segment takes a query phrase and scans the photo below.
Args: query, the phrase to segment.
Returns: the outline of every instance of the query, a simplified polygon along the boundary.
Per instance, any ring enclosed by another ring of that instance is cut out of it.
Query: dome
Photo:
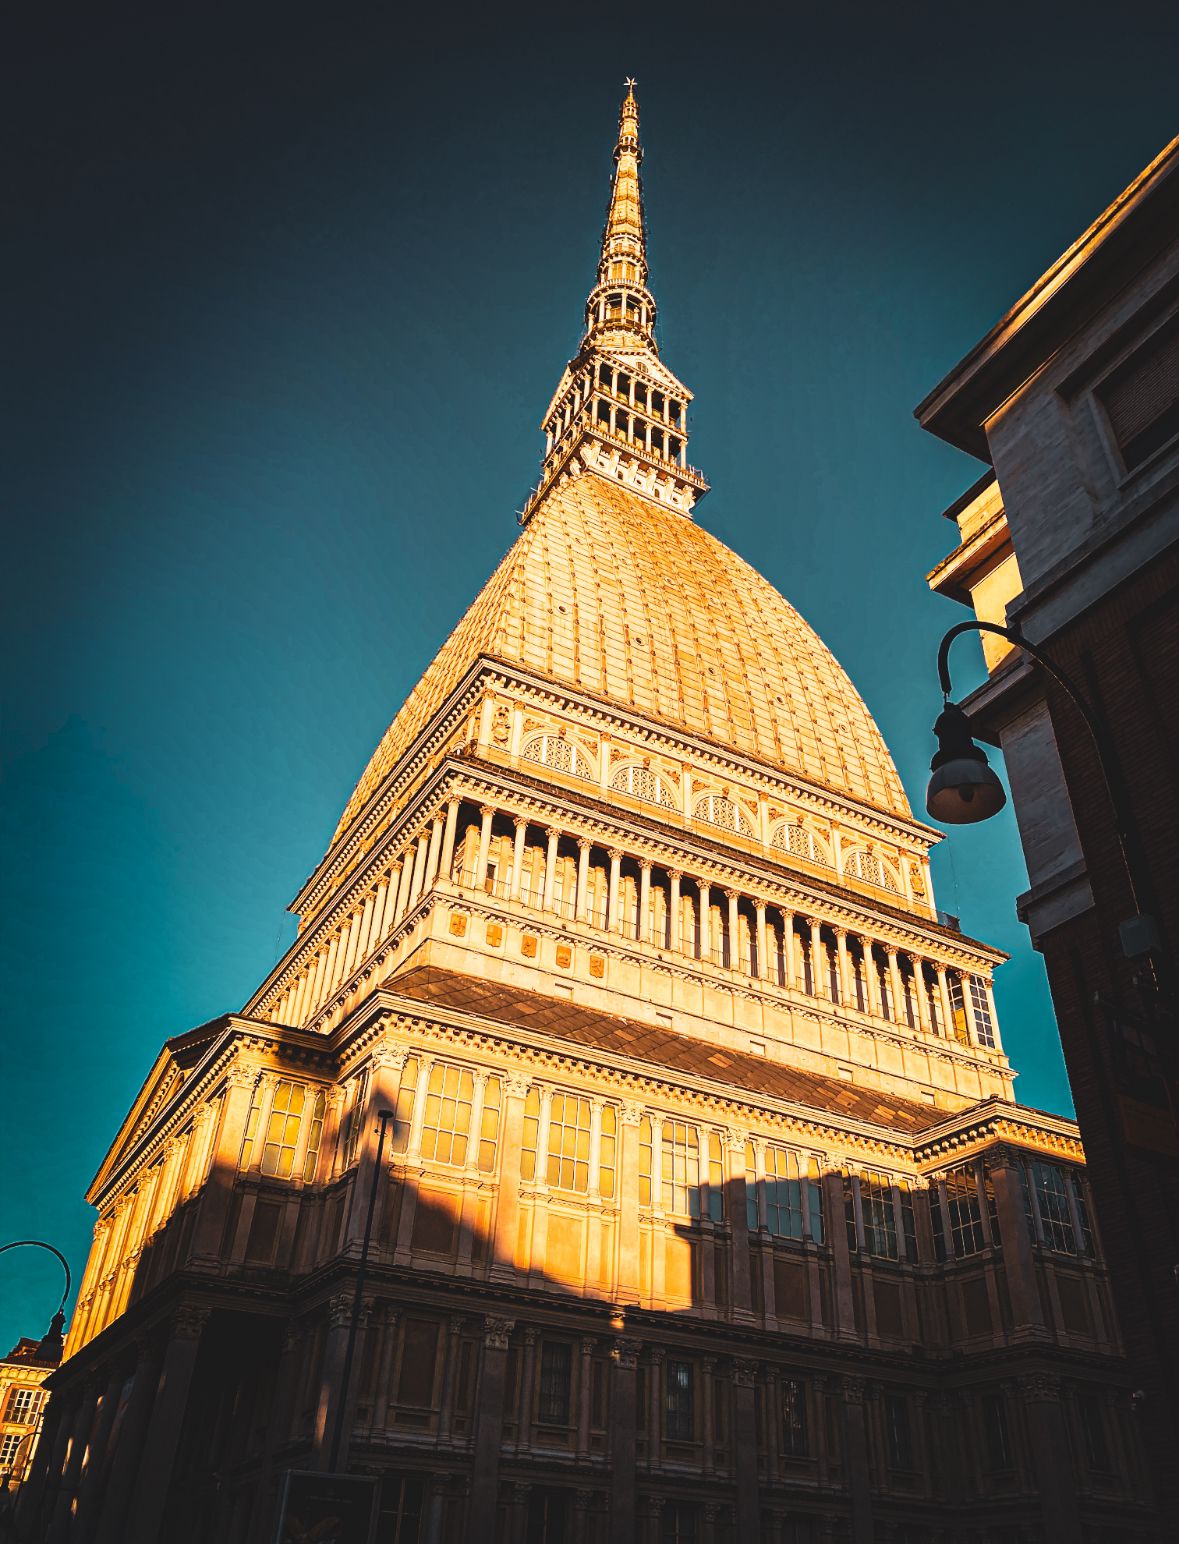
[[[686,733],[699,736],[902,818],[912,818],[904,791],[882,736],[848,676],[796,610],[751,566],[693,521],[605,478],[587,472],[551,489],[501,563],[437,654],[387,730],[349,800],[336,833],[340,835],[477,658],[488,655]]]

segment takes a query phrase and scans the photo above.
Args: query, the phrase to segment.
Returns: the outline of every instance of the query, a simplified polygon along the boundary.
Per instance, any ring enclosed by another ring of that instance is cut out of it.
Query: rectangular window
[[[756,1172],[755,1151],[753,1142],[746,1142],[745,1149],[746,1217],[748,1230],[752,1233],[757,1232],[760,1227],[759,1186]]]
[[[698,1218],[700,1214],[700,1170],[699,1137],[696,1128],[680,1121],[664,1120],[662,1128],[661,1196],[663,1210],[669,1214]]]
[[[957,973],[948,976],[948,984],[953,1036],[957,1042],[964,1045],[969,1044],[969,1037],[962,979]]]
[[[569,1495],[559,1490],[543,1488],[531,1488],[528,1500],[525,1536],[525,1544],[570,1544],[571,1539]]]
[[[567,1425],[569,1420],[571,1380],[572,1350],[568,1343],[544,1341],[542,1345],[541,1355],[538,1421],[544,1424]]]
[[[972,976],[968,979],[977,1037],[979,1044],[987,1048],[995,1049],[994,1025],[991,1013],[989,997],[984,984],[979,978]]]
[[[5,1408],[3,1418],[6,1422],[16,1425],[27,1425],[35,1422],[42,1400],[42,1391],[36,1388],[26,1387],[16,1387],[11,1390]]]
[[[599,1149],[599,1188],[601,1196],[606,1199],[613,1198],[615,1191],[617,1152],[617,1112],[614,1106],[608,1104],[603,1106],[601,1114],[601,1129]]]
[[[1039,1239],[1050,1250],[1065,1253],[1077,1253],[1077,1248],[1069,1202],[1069,1186],[1067,1173],[1056,1165],[1039,1161],[1033,1161],[1027,1166],[1032,1188],[1033,1215],[1038,1210],[1040,1224]]]
[[[1165,325],[1128,360],[1116,369],[1097,389],[1096,396],[1103,405],[1126,470],[1132,471],[1179,434],[1179,321],[1173,320]]]
[[[782,1434],[783,1451],[787,1456],[798,1457],[806,1456],[808,1449],[806,1399],[805,1385],[798,1379],[784,1379],[782,1385]]]
[[[6,1433],[0,1439],[0,1477],[15,1466],[18,1450],[24,1438],[20,1433]]]
[[[591,1114],[591,1104],[588,1098],[557,1092],[551,1097],[547,1152],[547,1183],[553,1187],[581,1194],[587,1193],[589,1185],[589,1153]]]
[[[405,1321],[402,1345],[402,1354],[397,1383],[397,1405],[420,1409],[432,1407],[440,1325],[435,1321],[410,1318]]]
[[[885,1423],[889,1463],[892,1468],[903,1470],[912,1470],[913,1460],[908,1400],[905,1396],[897,1394],[885,1395],[884,1405]]]
[[[641,1206],[650,1207],[653,1203],[653,1147],[652,1124],[649,1116],[643,1115],[640,1120],[639,1135],[639,1201]]]
[[[954,1252],[960,1258],[979,1253],[986,1247],[976,1173],[972,1166],[949,1171],[944,1178]]]
[[[483,1106],[478,1143],[477,1164],[480,1173],[492,1173],[495,1167],[496,1151],[500,1126],[502,1090],[501,1079],[489,1075],[485,1082]]]
[[[802,1185],[800,1180],[797,1155],[789,1150],[768,1146],[765,1153],[765,1205],[768,1230],[773,1237],[801,1239],[803,1235]]]
[[[918,1257],[914,1210],[913,1194],[907,1182],[900,1182],[896,1188],[899,1205],[906,1258],[909,1263],[914,1265],[918,1263]]]
[[[380,1483],[380,1503],[378,1535],[381,1544],[418,1544],[421,1532],[425,1485],[421,1476],[390,1474],[384,1476]]]
[[[660,1526],[660,1544],[697,1544],[698,1536],[696,1507],[691,1503],[670,1501],[665,1503],[662,1510]]]
[[[1108,1442],[1101,1398],[1095,1394],[1083,1394],[1077,1397],[1087,1460],[1090,1468],[1107,1472],[1110,1467]]]
[[[521,1140],[521,1177],[527,1181],[534,1181],[536,1176],[536,1161],[539,1142],[540,1096],[537,1088],[530,1087],[525,1098],[523,1126]]]
[[[864,1247],[867,1253],[885,1258],[898,1259],[898,1246],[891,1183],[885,1175],[867,1171],[860,1177],[859,1185],[864,1234]]]
[[[707,1140],[708,1152],[708,1215],[715,1224],[724,1220],[724,1172],[722,1139],[717,1132],[709,1132]]]
[[[474,1084],[471,1071],[452,1065],[436,1063],[429,1070],[421,1142],[421,1155],[423,1160],[449,1166],[463,1166],[466,1162]]]
[[[395,1114],[391,1135],[391,1151],[395,1154],[402,1154],[406,1152],[412,1127],[417,1085],[419,1074],[419,1058],[411,1055],[406,1060],[402,1068],[398,1092],[394,1106]]]
[[[694,1368],[690,1362],[669,1359],[666,1365],[665,1435],[668,1440],[679,1441],[691,1441],[694,1436]]]
[[[810,1237],[816,1243],[821,1244],[824,1238],[822,1186],[817,1159],[808,1158],[806,1166],[807,1174],[806,1186],[807,1190]]]
[[[259,1117],[261,1092],[260,1085],[256,1084],[253,1090],[251,1104],[247,1117],[239,1163],[239,1169],[244,1172],[248,1170],[252,1161]]]
[[[306,1090],[304,1085],[282,1080],[276,1086],[266,1129],[265,1141],[260,1168],[263,1175],[285,1179],[290,1178],[305,1105]]]
[[[351,1083],[351,1096],[342,1129],[341,1137],[343,1152],[343,1168],[349,1168],[355,1162],[358,1151],[362,1120],[367,1098],[369,1072],[367,1066]]]
[[[326,1105],[326,1092],[322,1089],[318,1089],[313,1096],[311,1108],[311,1120],[303,1169],[303,1178],[305,1183],[313,1183],[316,1177],[323,1130]]]
[[[1008,1470],[1012,1463],[1005,1402],[1002,1394],[989,1394],[982,1398],[982,1415],[988,1463],[991,1470]]]

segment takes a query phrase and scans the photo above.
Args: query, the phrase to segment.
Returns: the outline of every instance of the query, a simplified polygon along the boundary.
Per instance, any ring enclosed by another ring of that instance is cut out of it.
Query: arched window
[[[593,775],[588,759],[575,743],[556,734],[542,733],[530,737],[525,743],[521,752],[521,759],[534,762],[547,768],[592,781]]]
[[[821,866],[831,867],[830,856],[824,844],[806,827],[797,823],[788,823],[777,826],[770,837],[772,847]]]
[[[729,797],[718,794],[707,794],[697,800],[694,813],[696,818],[725,829],[737,832],[742,835],[752,837],[753,829],[743,810]]]
[[[676,802],[666,782],[655,772],[643,765],[633,764],[618,769],[612,776],[610,785],[613,790],[625,793],[632,797],[670,809],[676,808]]]
[[[844,870],[846,876],[898,893],[900,888],[898,879],[892,867],[873,852],[858,850],[848,855],[845,861]]]

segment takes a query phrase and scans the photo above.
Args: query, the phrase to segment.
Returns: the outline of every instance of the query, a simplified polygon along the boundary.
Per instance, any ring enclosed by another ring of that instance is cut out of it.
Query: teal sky
[[[164,1038],[242,1004],[294,935],[284,907],[318,859],[369,753],[429,658],[510,542],[543,447],[536,423],[580,334],[583,297],[593,281],[623,75],[639,78],[652,275],[665,360],[696,394],[690,456],[713,483],[698,519],[767,575],[817,628],[865,695],[920,809],[938,700],[933,660],[941,632],[964,613],[927,592],[923,576],[953,543],[940,512],[982,468],[917,430],[911,408],[1174,133],[1174,7],[780,5],[696,22],[683,7],[596,11],[594,24],[554,23],[555,9],[422,26],[290,11],[78,24],[67,42],[32,48],[24,63],[16,216],[9,224],[5,647],[3,1025],[4,1154],[0,1240],[32,1234],[58,1243],[81,1275],[93,1220],[82,1195]],[[1024,1102],[1071,1109],[1042,969],[1012,908],[1026,878],[1011,814],[954,835],[934,855],[938,904],[1013,956],[995,986],[1002,1028]],[[43,1332],[59,1291],[53,1260],[0,1260],[0,1341]],[[977,643],[954,655],[962,690],[982,673]]]

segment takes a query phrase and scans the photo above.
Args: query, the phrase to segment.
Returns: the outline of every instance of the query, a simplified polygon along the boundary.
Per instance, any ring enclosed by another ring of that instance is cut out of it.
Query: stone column
[[[911,953],[910,958],[913,974],[919,1026],[922,1033],[928,1035],[932,1033],[929,1000],[923,962],[919,956]]]
[[[159,1385],[139,1464],[138,1477],[131,1503],[125,1544],[158,1544],[184,1417],[186,1411],[202,1335],[211,1313],[207,1308],[186,1304],[178,1308],[164,1355]]]
[[[507,1356],[510,1337],[516,1322],[510,1319],[488,1316],[484,1320],[483,1352],[474,1421],[471,1489],[469,1518],[480,1520],[480,1527],[496,1518]]]
[[[849,1492],[852,1544],[872,1544],[874,1534],[871,1482],[865,1404],[866,1386],[864,1379],[845,1376],[842,1380],[841,1396],[844,1419],[845,1453],[845,1470]]]
[[[821,923],[813,918],[809,918],[811,966],[812,980],[812,994],[817,998],[830,998],[824,965],[824,948],[821,935]]]
[[[735,891],[726,891],[729,968],[735,970],[739,969],[739,897]]]
[[[578,850],[578,866],[576,896],[575,921],[586,923],[588,913],[589,864],[591,845],[590,840],[580,836],[577,840]]]
[[[940,963],[935,966],[937,981],[940,1007],[941,1027],[942,1036],[950,1040],[954,1040],[954,1031],[952,1009],[948,984],[946,967]]]
[[[904,1020],[904,999],[897,955],[897,947],[886,943],[885,948],[889,975],[890,993],[892,1001],[892,1018],[894,1023],[901,1024]]]
[[[452,797],[448,802],[440,859],[440,870],[447,880],[451,880],[457,829],[457,822],[461,801],[458,797]]]
[[[794,927],[794,915],[792,911],[782,910],[783,930],[784,964],[787,988],[797,991],[797,951]]]
[[[766,903],[758,900],[755,904],[756,925],[755,934],[756,960],[756,975],[764,980],[769,976],[767,948]]]
[[[218,1268],[222,1259],[223,1239],[247,1121],[257,1077],[253,1069],[234,1063],[226,1074],[226,1089],[209,1172],[199,1204],[199,1212],[190,1247],[189,1265]]]
[[[637,1424],[637,1367],[640,1341],[620,1337],[614,1343],[611,1354],[612,1364],[610,1382],[609,1417],[610,1468],[610,1544],[637,1544],[637,1495],[636,1472]]]
[[[519,816],[514,817],[515,829],[509,899],[514,902],[520,899],[521,886],[528,822],[525,817]]]
[[[639,1130],[643,1108],[636,1103],[624,1102],[621,1110],[618,1154],[616,1158],[617,1185],[619,1198],[619,1238],[617,1252],[618,1263],[616,1285],[616,1295],[621,1302],[638,1302],[640,1298],[639,1205]],[[657,1182],[653,1171],[652,1186]]]
[[[579,1354],[577,1420],[577,1453],[585,1461],[589,1461],[590,1455],[591,1400],[592,1388],[592,1361],[597,1342],[592,1336],[582,1336],[579,1341]]]
[[[542,907],[547,914],[553,911],[553,897],[555,882],[559,832],[553,828],[548,828],[546,833],[547,841]]]
[[[429,841],[427,836],[423,831],[416,839],[416,850],[414,861],[409,903],[411,907],[417,903],[423,892],[425,881],[426,863]]]
[[[760,1536],[760,1510],[757,1439],[755,1405],[755,1388],[758,1365],[756,1361],[737,1359],[734,1364],[733,1454],[737,1496],[736,1507],[736,1536],[742,1540],[757,1540]]]
[[[1010,1149],[1000,1145],[984,1154],[985,1170],[992,1180],[1004,1267],[1009,1290],[1014,1334],[1019,1337],[1038,1339],[1046,1334],[1045,1319],[1036,1279],[1034,1257],[1024,1208],[1018,1156]]]
[[[993,983],[989,979],[984,982],[986,995],[989,1007],[994,1045],[994,1049],[999,1052],[1002,1048],[1002,1042],[1000,1037],[998,1019],[993,990]]]
[[[730,1225],[732,1274],[731,1299],[734,1319],[752,1320],[751,1257],[747,1210],[745,1149],[748,1138],[743,1130],[730,1128],[727,1133],[727,1155],[729,1170],[727,1185],[728,1215]]]
[[[1039,1498],[1045,1544],[1073,1544],[1084,1535],[1065,1418],[1060,1378],[1043,1374],[1032,1374],[1018,1378],[1017,1384],[1027,1417],[1033,1483]]]
[[[474,890],[481,891],[485,888],[491,833],[491,827],[494,810],[488,806],[481,806],[481,824],[473,885]]]
[[[130,1393],[114,1452],[107,1457],[105,1487],[94,1533],[95,1544],[121,1544],[127,1535],[127,1511],[143,1450],[146,1428],[152,1413],[160,1376],[160,1356],[152,1341],[146,1339],[137,1346],[137,1360]]]
[[[670,909],[669,929],[670,950],[682,953],[682,912],[681,889],[682,874],[677,870],[669,871],[670,891],[669,903]]]
[[[528,1078],[510,1074],[504,1081],[504,1102],[502,1124],[500,1178],[496,1193],[493,1229],[493,1257],[489,1273],[494,1281],[515,1281],[519,1226],[519,1195],[521,1179],[521,1152],[519,1135],[523,1127],[525,1099],[529,1085]]]
[[[395,916],[398,921],[404,916],[409,907],[414,864],[414,848],[412,844],[402,851],[400,859],[400,878],[397,895]]]
[[[711,900],[710,887],[707,881],[699,880],[698,885],[700,960],[708,960],[711,956]]]
[[[652,861],[644,857],[640,862],[640,879],[639,912],[637,935],[639,942],[651,942],[650,907],[650,892]]]
[[[432,887],[439,872],[443,831],[443,820],[441,815],[436,815],[432,822],[427,853],[424,887],[427,891]]]
[[[837,969],[841,1001],[846,1006],[856,1006],[856,995],[852,987],[850,965],[847,943],[847,931],[839,928],[836,932],[837,950]]]
[[[620,874],[621,852],[616,849],[609,849],[610,864],[607,919],[609,932],[616,934],[619,930],[620,890]]]

